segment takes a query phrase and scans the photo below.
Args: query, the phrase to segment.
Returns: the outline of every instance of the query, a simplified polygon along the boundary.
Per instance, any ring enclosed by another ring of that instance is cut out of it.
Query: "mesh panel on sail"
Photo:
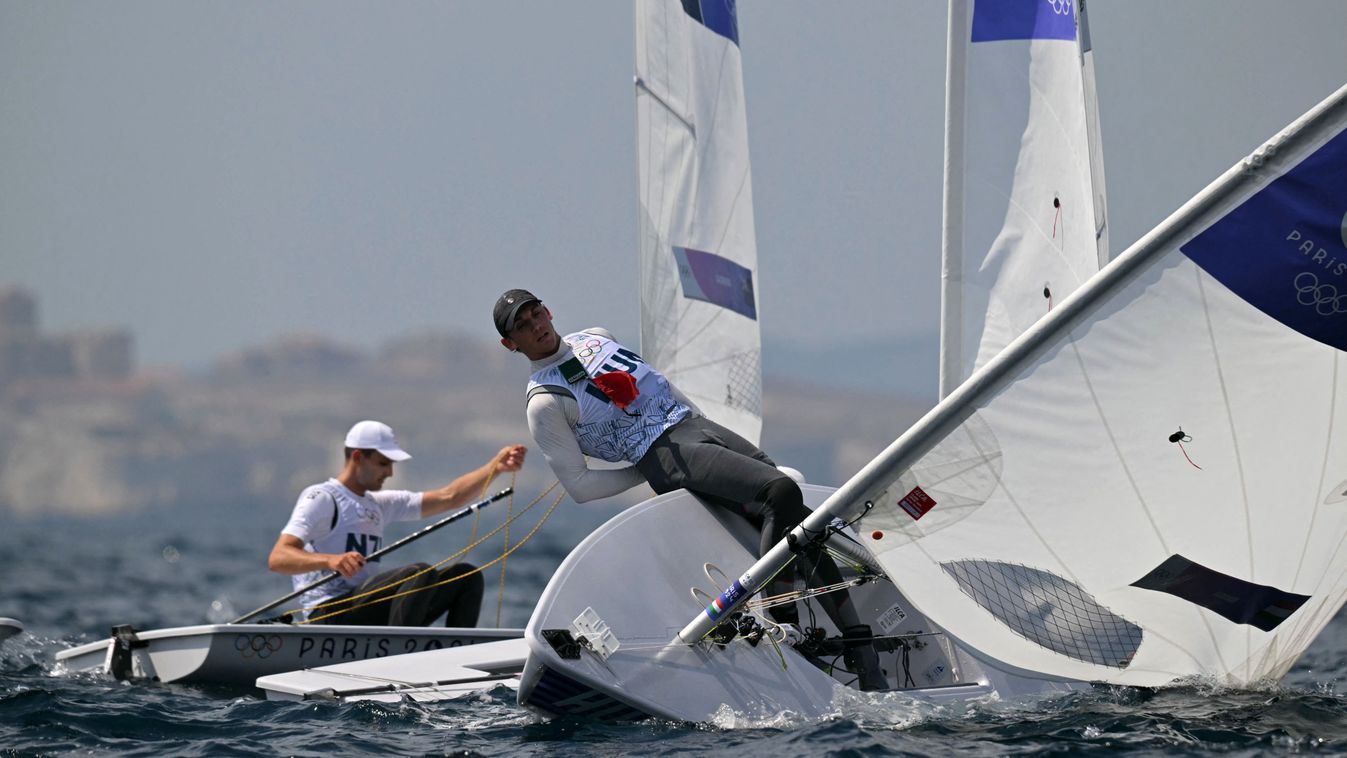
[[[1074,583],[1053,573],[1021,565],[985,560],[946,561],[940,565],[974,601],[1018,634],[1043,647],[1073,659],[1123,669],[1131,660],[1142,640],[1142,629],[1106,609]]]
[[[730,357],[731,364],[728,371],[726,405],[740,408],[757,415],[762,414],[760,350],[738,352]]]

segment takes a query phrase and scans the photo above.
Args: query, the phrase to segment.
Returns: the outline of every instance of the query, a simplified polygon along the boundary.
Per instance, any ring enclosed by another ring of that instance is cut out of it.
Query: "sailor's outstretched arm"
[[[462,506],[483,495],[484,487],[499,474],[518,471],[523,465],[527,449],[522,445],[510,445],[501,449],[492,459],[482,466],[459,477],[443,487],[422,493],[421,516],[426,517],[436,515],[449,509]]]
[[[530,430],[538,448],[571,498],[579,503],[611,496],[643,483],[644,479],[634,467],[610,469],[590,469],[575,437],[574,428],[579,416],[578,404],[573,397],[544,393],[531,398],[526,412]]]

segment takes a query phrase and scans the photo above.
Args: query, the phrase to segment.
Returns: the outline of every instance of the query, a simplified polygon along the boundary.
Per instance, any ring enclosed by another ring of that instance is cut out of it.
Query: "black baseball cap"
[[[510,289],[501,295],[496,302],[493,311],[493,317],[496,328],[502,337],[508,337],[515,324],[516,317],[523,308],[532,304],[542,302],[534,295],[525,289]]]

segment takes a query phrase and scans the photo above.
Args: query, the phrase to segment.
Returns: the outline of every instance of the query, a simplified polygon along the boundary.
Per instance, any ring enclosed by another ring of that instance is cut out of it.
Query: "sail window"
[[[751,270],[725,257],[690,248],[672,246],[673,251],[685,297],[711,303],[732,311],[756,321],[756,303]]]
[[[1020,636],[1054,652],[1080,661],[1117,668],[1126,668],[1142,642],[1142,629],[1105,608],[1073,582],[1050,572],[1021,565],[987,560],[961,560],[941,563],[941,568],[957,582],[963,592]]]
[[[1271,631],[1298,609],[1310,597],[1283,591],[1271,586],[1256,584],[1207,568],[1176,553],[1131,586],[1168,593],[1208,609],[1235,623],[1252,625],[1264,631]]]

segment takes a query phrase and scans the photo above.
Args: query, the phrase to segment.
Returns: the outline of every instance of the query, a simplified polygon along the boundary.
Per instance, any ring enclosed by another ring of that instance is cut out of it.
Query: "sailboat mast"
[[[963,301],[962,297],[963,235],[964,119],[966,53],[969,3],[953,0],[949,3],[946,90],[945,147],[941,281],[940,357],[939,366],[939,397],[944,398],[967,377],[962,367]]]
[[[1104,166],[1099,108],[1096,86],[1094,56],[1089,28],[1086,0],[1078,0],[1078,41],[1081,57],[1083,106],[1086,119],[1087,142],[1089,149],[1090,182],[1093,200],[1093,216],[1099,268],[1105,266],[1110,258],[1109,235]]]

